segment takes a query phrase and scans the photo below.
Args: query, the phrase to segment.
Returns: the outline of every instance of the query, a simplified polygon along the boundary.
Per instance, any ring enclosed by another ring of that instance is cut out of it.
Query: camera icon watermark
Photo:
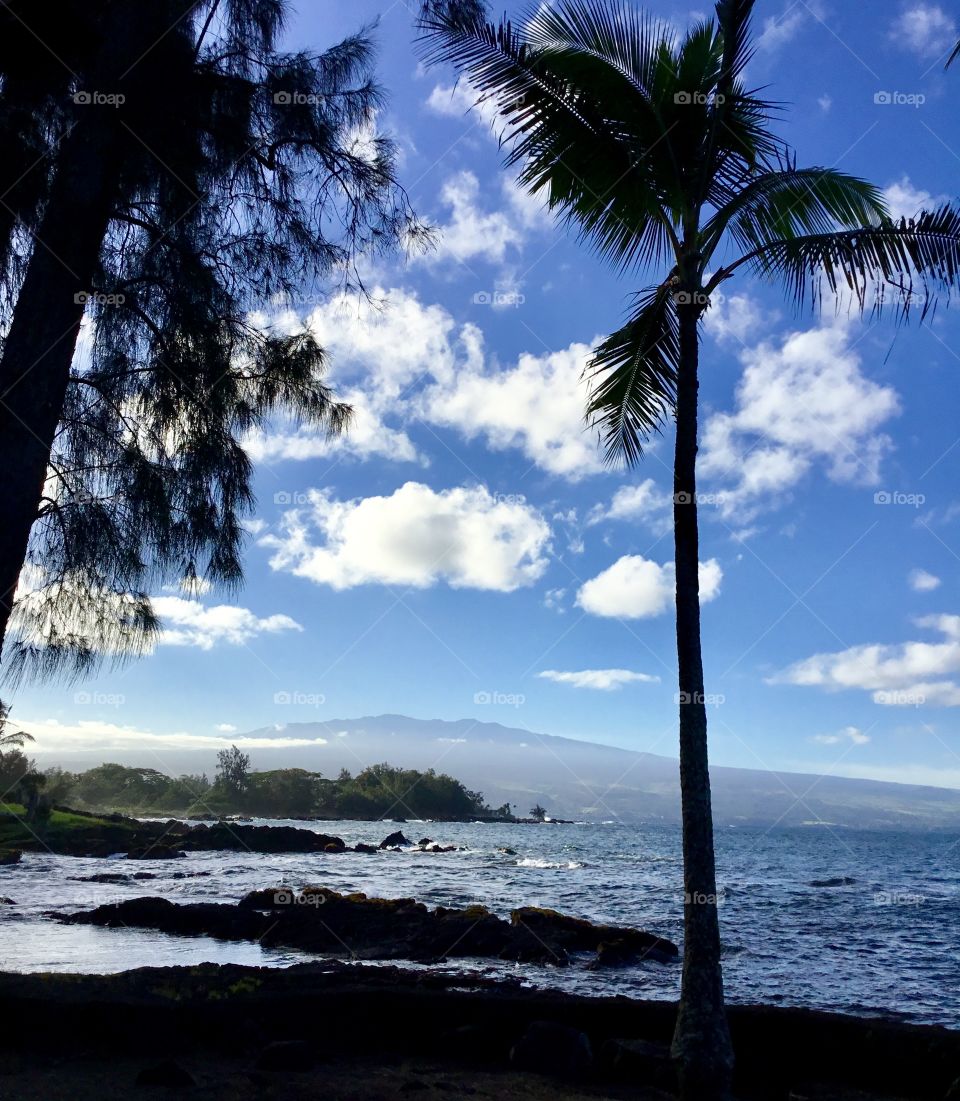
[[[922,693],[906,689],[899,690],[878,690],[874,692],[872,698],[874,703],[884,706],[921,708],[926,702],[926,696]]]
[[[111,294],[96,292],[81,291],[75,293],[73,297],[74,303],[78,305],[86,305],[91,304],[101,306],[113,306],[122,305],[126,300],[126,296],[121,293]]]
[[[921,93],[906,93],[898,91],[889,91],[881,90],[874,93],[873,99],[874,105],[911,106],[918,108],[926,102],[926,96]]]
[[[126,95],[119,93],[106,93],[98,91],[77,91],[72,97],[74,104],[82,106],[108,106],[116,108],[126,103]]]
[[[680,91],[674,94],[674,103],[678,105],[690,105],[703,106],[722,105],[725,101],[725,96],[721,93],[712,93]]]
[[[897,505],[918,508],[926,502],[926,495],[919,493],[906,493],[898,491],[876,491],[873,497],[874,504],[881,505]]]
[[[718,707],[723,705],[726,701],[725,695],[718,693],[699,693],[679,692],[674,695],[674,703],[680,705],[701,705],[705,707]]]
[[[526,703],[525,695],[517,693],[506,693],[494,690],[495,691],[481,691],[474,694],[473,699],[474,704],[480,706],[510,706],[518,708]]]
[[[274,105],[287,106],[315,106],[322,105],[325,101],[326,97],[320,94],[295,91],[294,92],[281,90],[274,93],[272,98]]]
[[[478,291],[472,296],[474,305],[491,306],[496,309],[511,308],[518,308],[525,303],[526,299],[524,295],[515,291]]]
[[[124,706],[126,702],[126,696],[118,693],[111,693],[84,691],[80,691],[73,694],[73,704],[80,706],[106,706],[116,708]]]
[[[319,891],[302,891],[298,893],[288,888],[280,888],[273,893],[273,905],[280,906],[306,905],[318,907],[326,904],[327,895]]]
[[[297,691],[279,691],[273,694],[273,701],[274,705],[291,706],[309,706],[318,708],[326,704],[326,696],[321,693],[308,693]]]
[[[273,494],[273,503],[280,505],[288,505],[301,506],[309,503],[310,497],[308,493],[301,491],[279,491]]]

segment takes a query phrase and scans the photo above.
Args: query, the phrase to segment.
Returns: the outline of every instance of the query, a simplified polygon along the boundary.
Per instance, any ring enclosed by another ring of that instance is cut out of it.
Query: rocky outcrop
[[[389,835],[380,843],[379,848],[382,850],[397,847],[410,847],[414,844],[405,837],[402,831],[396,831]]]
[[[621,957],[629,957],[635,963],[647,960],[664,963],[673,961],[678,955],[678,946],[672,942],[648,932],[631,928],[595,924],[587,920],[568,916],[551,909],[524,906],[511,912],[511,921],[514,926],[526,929],[534,936],[569,952],[586,951],[599,952],[605,947],[609,959],[612,945]]]
[[[634,947],[640,960],[657,951],[663,959],[676,957],[676,946],[652,934],[635,929],[600,926],[551,911],[516,910],[508,923],[481,906],[431,909],[413,899],[370,898],[360,893],[342,894],[322,886],[306,886],[297,891],[287,885],[251,892],[237,904],[198,903],[177,905],[164,898],[148,897],[128,900],[61,917],[66,922],[114,927],[148,928],[179,935],[207,935],[228,940],[257,940],[267,947],[289,947],[312,953],[368,959],[408,959],[428,962],[453,957],[481,957],[567,966],[570,951],[595,951],[604,940],[618,939]]]
[[[21,861],[23,853],[21,849],[2,849],[0,852],[0,866],[7,866],[16,864]]]

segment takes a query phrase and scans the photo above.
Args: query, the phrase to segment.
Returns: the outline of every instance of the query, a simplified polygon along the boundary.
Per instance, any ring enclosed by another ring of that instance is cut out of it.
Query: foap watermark
[[[527,503],[527,499],[525,495],[521,494],[509,494],[497,493],[493,495],[493,500],[498,504],[503,504],[513,506],[519,505],[522,506]]]
[[[717,693],[699,693],[679,692],[674,695],[674,702],[679,705],[699,704],[706,707],[719,707],[727,701],[725,695]]]
[[[74,694],[73,701],[75,705],[107,706],[117,708],[124,706],[127,698],[123,694],[85,691],[81,691]]]
[[[921,93],[909,93],[897,91],[889,91],[881,90],[874,93],[873,100],[875,105],[910,106],[918,108],[926,102],[926,96]]]
[[[526,698],[523,694],[515,693],[507,693],[496,690],[492,691],[481,691],[474,694],[473,701],[475,705],[491,705],[520,707],[525,704]]]
[[[711,302],[711,296],[702,291],[688,291],[681,290],[673,292],[672,297],[673,301],[679,305],[689,305],[708,306]]]
[[[126,296],[121,293],[114,293],[110,294],[99,292],[81,291],[75,293],[73,297],[74,303],[80,305],[116,306],[121,305],[126,301]]]
[[[275,705],[294,706],[309,706],[318,708],[326,704],[326,696],[321,693],[309,693],[298,691],[280,691],[273,694],[273,701]]]
[[[116,108],[126,103],[126,96],[121,93],[107,93],[99,91],[78,91],[73,96],[73,102],[77,105],[109,106]]]
[[[273,494],[273,500],[275,504],[284,505],[294,505],[301,506],[309,503],[309,494],[302,491],[279,491]]]
[[[924,706],[926,702],[925,694],[907,689],[900,690],[879,690],[873,693],[873,701],[879,705],[901,707],[913,707],[918,708]]]
[[[694,892],[695,893],[684,892],[682,897],[685,905],[718,907],[724,904],[725,900],[723,893],[716,893]]]
[[[283,106],[319,106],[325,102],[325,97],[319,94],[296,91],[276,91],[273,95],[273,104]]]
[[[493,291],[478,291],[473,296],[473,305],[490,306],[497,308],[518,308],[525,303],[526,299],[523,294],[515,291],[495,290]]]
[[[673,503],[681,505],[693,503],[699,506],[711,506],[720,507],[725,503],[726,497],[723,493],[703,493],[697,492],[693,494],[684,491],[673,494]]]
[[[317,907],[325,905],[327,898],[326,894],[321,891],[302,891],[298,893],[289,888],[281,887],[273,891],[273,904],[277,906],[307,905]]]
[[[910,906],[917,907],[927,902],[926,897],[916,892],[898,891],[879,891],[874,893],[873,899],[876,906]]]
[[[897,491],[876,491],[873,497],[874,504],[881,505],[893,505],[920,508],[926,501],[925,495],[921,493],[908,493]]]
[[[725,101],[725,96],[721,93],[706,93],[698,91],[693,92],[681,91],[674,94],[674,103],[678,105],[692,105],[703,106],[722,105]]]

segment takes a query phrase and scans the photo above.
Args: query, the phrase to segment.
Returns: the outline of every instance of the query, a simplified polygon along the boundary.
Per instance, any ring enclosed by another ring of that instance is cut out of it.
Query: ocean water
[[[627,827],[616,823],[531,826],[408,822],[400,827],[413,842],[423,836],[467,848],[455,853],[387,852],[370,855],[283,855],[200,853],[175,861],[100,860],[27,853],[20,865],[0,869],[0,893],[15,903],[0,905],[0,970],[114,973],[128,968],[214,961],[280,966],[310,958],[298,952],[139,931],[61,925],[48,916],[142,895],[162,895],[174,901],[237,901],[250,890],[284,883],[296,887],[310,883],[386,897],[413,897],[429,905],[461,906],[478,902],[505,916],[518,905],[542,905],[598,921],[642,927],[682,943],[682,898],[679,831],[663,827]],[[718,875],[727,997],[731,1002],[794,1005],[960,1027],[960,838],[946,835],[868,832],[812,827],[786,830],[728,829],[717,835]],[[592,972],[579,965],[563,968],[452,960],[448,967],[518,977],[525,983],[586,993],[652,998],[675,997],[681,968],[650,963],[618,971]],[[313,823],[313,829],[375,844],[397,827],[390,823]],[[80,881],[102,871],[130,876],[138,870],[155,874],[157,879],[108,885]],[[812,887],[811,881],[847,877],[856,881],[845,887]],[[206,872],[204,876],[173,878],[183,872]]]

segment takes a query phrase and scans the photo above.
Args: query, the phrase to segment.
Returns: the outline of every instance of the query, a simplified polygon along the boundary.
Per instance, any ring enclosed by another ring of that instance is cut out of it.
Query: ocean
[[[682,943],[682,890],[679,831],[672,827],[628,827],[616,823],[521,825],[401,823],[288,823],[342,836],[347,843],[377,842],[398,827],[414,842],[423,837],[466,848],[452,853],[398,852],[331,855],[273,855],[202,852],[172,861],[79,858],[26,853],[21,864],[0,869],[0,893],[13,901],[0,906],[0,970],[109,973],[137,967],[220,961],[280,967],[311,958],[299,952],[133,930],[61,925],[48,916],[144,895],[162,895],[173,901],[236,901],[255,887],[312,884],[384,897],[413,897],[431,906],[481,904],[502,915],[521,905],[543,906],[596,921],[637,926]],[[730,1002],[790,1005],[952,1026],[960,1026],[960,837],[944,834],[861,831],[815,826],[789,829],[725,829],[717,837],[718,881],[727,997]],[[673,998],[678,993],[680,966],[650,963],[611,972],[450,959],[448,968],[514,977],[525,983],[595,995],[621,994],[641,998]],[[127,877],[118,884],[84,882],[82,878],[105,872]],[[841,886],[811,886],[824,880],[853,880]],[[137,871],[157,876],[136,881]]]

